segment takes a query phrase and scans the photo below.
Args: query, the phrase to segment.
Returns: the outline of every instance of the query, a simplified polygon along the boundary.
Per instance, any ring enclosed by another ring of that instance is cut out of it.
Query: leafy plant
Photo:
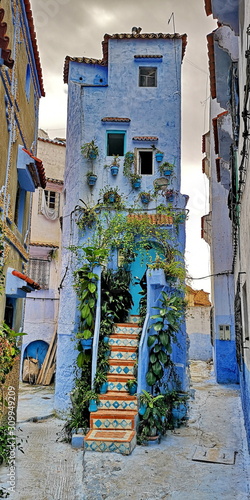
[[[98,146],[96,145],[94,140],[91,141],[86,143],[85,142],[81,148],[81,153],[82,151],[83,156],[89,160],[95,159],[98,156],[99,152]]]
[[[78,200],[84,205],[82,206],[77,204],[74,210],[74,213],[76,217],[76,223],[80,229],[84,229],[92,227],[96,222],[98,218],[98,213],[100,209],[99,203],[93,206],[92,207],[87,205],[82,199]]]
[[[1,425],[0,426],[0,463],[1,465],[4,461],[7,465],[10,459],[11,448],[11,444],[15,443],[16,448],[23,453],[24,453],[22,445],[23,439],[19,438],[17,435],[13,434],[9,435],[9,428],[7,424],[3,424]],[[21,431],[20,427],[18,430]]]
[[[116,270],[108,269],[103,271],[101,284],[102,290],[102,318],[107,317],[111,319],[111,323],[116,322],[122,323],[126,321],[129,309],[131,309],[133,303],[132,296],[129,290],[129,287],[131,279],[131,273],[123,268],[119,268]]]
[[[148,391],[142,390],[142,394],[140,394],[139,399],[139,403],[146,407],[145,413],[142,415],[140,415],[140,418],[137,435],[138,444],[142,444],[143,442],[148,441],[150,437],[153,437],[157,435],[164,435],[166,428],[165,420],[167,409],[167,405],[163,395],[152,396]]]
[[[156,261],[148,265],[149,269],[163,269],[167,278],[179,279],[182,281],[184,281],[186,274],[185,268],[182,262],[178,261],[172,260],[169,262],[165,259],[161,259],[158,255],[155,260]]]
[[[167,162],[162,162],[164,163],[158,164],[158,169],[161,175],[163,175],[166,170],[170,170],[173,171],[175,167],[175,165],[171,163]]]
[[[155,320],[152,326],[155,331],[155,333],[148,336],[148,345],[150,348],[149,365],[146,377],[147,383],[151,386],[158,384],[158,389],[161,380],[164,374],[164,370],[173,366],[173,363],[171,359],[172,347],[172,342],[176,343],[177,341],[176,335],[183,320],[185,306],[185,302],[182,297],[175,295],[169,296],[166,292],[162,291],[161,306],[154,308],[158,310],[158,314],[151,316],[151,320]]]
[[[17,337],[24,334],[17,333],[10,328],[3,322],[0,326],[0,383],[4,383],[6,375],[10,372],[12,368],[17,355],[21,352],[17,345]]]
[[[135,379],[129,379],[128,381],[127,379],[126,385],[127,389],[129,389],[135,386],[136,384],[137,386],[137,380]]]
[[[118,186],[114,187],[108,185],[101,189],[100,191],[100,195],[103,199],[104,204],[109,205],[111,204],[110,199],[110,195],[114,195],[114,202],[112,202],[112,208],[121,209],[122,207],[122,198],[119,192],[119,190]]]
[[[120,163],[120,159],[119,155],[113,155],[113,158],[110,164],[108,164],[104,165],[104,168],[108,168],[112,166],[118,166],[119,168]]]

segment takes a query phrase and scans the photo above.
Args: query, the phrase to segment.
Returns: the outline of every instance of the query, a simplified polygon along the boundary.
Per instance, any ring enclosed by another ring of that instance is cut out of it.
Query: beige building
[[[23,318],[23,299],[29,291],[40,287],[27,277],[28,251],[30,232],[30,219],[32,194],[37,188],[44,189],[46,185],[45,171],[42,162],[37,156],[37,140],[39,101],[44,92],[41,67],[30,5],[29,1],[16,0],[11,2],[7,0],[1,0],[0,5],[0,223],[0,274],[2,289],[0,297],[0,322],[5,320],[8,325],[18,331],[22,328]]]
[[[31,217],[31,229],[29,271],[29,275],[32,279],[40,284],[41,289],[31,293],[26,299],[24,323],[24,330],[27,334],[23,340],[22,359],[31,357],[37,359],[40,368],[57,325],[59,298],[59,291],[61,279],[61,228],[63,200],[63,183],[66,145],[65,140],[59,139],[51,140],[44,131],[39,130],[38,147],[38,155],[42,157],[46,169],[47,179],[46,190],[39,189],[34,193]]]
[[[212,357],[212,348],[210,330],[210,325],[211,305],[208,293],[202,290],[195,290],[188,286],[187,285],[186,292],[187,307],[186,322],[186,328],[190,343],[189,348],[189,355],[190,359],[199,360],[210,360]]]

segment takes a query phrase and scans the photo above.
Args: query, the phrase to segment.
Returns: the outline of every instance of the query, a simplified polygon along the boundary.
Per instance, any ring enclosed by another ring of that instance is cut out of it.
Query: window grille
[[[140,67],[139,70],[139,86],[142,87],[156,87],[157,85],[157,68],[155,67]]]
[[[42,289],[49,289],[49,285],[50,265],[50,261],[49,261],[45,259],[33,259],[33,258],[29,260],[29,277],[39,284],[40,285]]]

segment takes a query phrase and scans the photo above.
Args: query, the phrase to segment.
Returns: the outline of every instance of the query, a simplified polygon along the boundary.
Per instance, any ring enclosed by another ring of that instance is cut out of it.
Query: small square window
[[[142,87],[156,87],[157,85],[157,68],[153,67],[139,67],[139,86]]]
[[[138,157],[139,173],[142,175],[152,175],[153,173],[153,154],[152,150],[138,150]]]
[[[122,156],[124,156],[124,145],[125,133],[116,133],[108,132],[107,135],[107,156],[117,155]]]

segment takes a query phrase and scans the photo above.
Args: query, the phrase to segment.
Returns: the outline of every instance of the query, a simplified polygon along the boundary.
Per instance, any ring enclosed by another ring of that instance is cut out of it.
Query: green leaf
[[[150,386],[154,385],[157,380],[157,378],[152,371],[148,371],[147,375],[146,376],[146,380],[149,386]]]
[[[90,271],[87,275],[88,279],[92,280],[90,279],[96,279],[96,277],[97,275],[91,272]]]
[[[153,352],[150,356],[150,361],[152,364],[156,362],[157,361],[157,357]]]
[[[165,332],[161,332],[159,335],[160,342],[161,342],[164,347],[168,348],[169,344],[170,344],[170,340],[169,335]]]
[[[158,337],[155,335],[150,335],[148,338],[148,339],[147,343],[149,347],[151,347],[157,339]]]
[[[88,283],[88,288],[91,293],[94,293],[96,291],[97,287],[95,283]]]
[[[166,353],[165,352],[161,350],[158,354],[158,358],[160,362],[164,364],[168,361],[168,357]]]
[[[154,323],[153,326],[154,330],[156,331],[160,331],[163,327],[163,322],[156,322],[158,323]]]
[[[158,353],[161,349],[162,347],[160,346],[162,345],[158,343],[153,347],[153,351],[156,353]]]
[[[150,316],[150,319],[161,319],[162,321],[162,319],[161,315],[157,314],[158,315],[154,315]]]
[[[93,309],[95,305],[95,301],[96,302],[94,298],[91,298],[91,300],[90,298],[88,302],[90,309]]]
[[[152,369],[153,373],[157,376],[158,379],[162,377],[163,375],[163,369],[161,363],[157,361],[157,362],[152,365]]]
[[[81,311],[81,315],[82,319],[86,319],[90,312],[90,308],[89,308],[88,304],[85,304]]]
[[[91,326],[93,321],[93,316],[90,312],[86,319],[86,322],[88,326]]]
[[[76,363],[77,361],[77,366],[80,368],[82,368],[84,363],[84,353],[82,352],[80,352],[77,357]]]

